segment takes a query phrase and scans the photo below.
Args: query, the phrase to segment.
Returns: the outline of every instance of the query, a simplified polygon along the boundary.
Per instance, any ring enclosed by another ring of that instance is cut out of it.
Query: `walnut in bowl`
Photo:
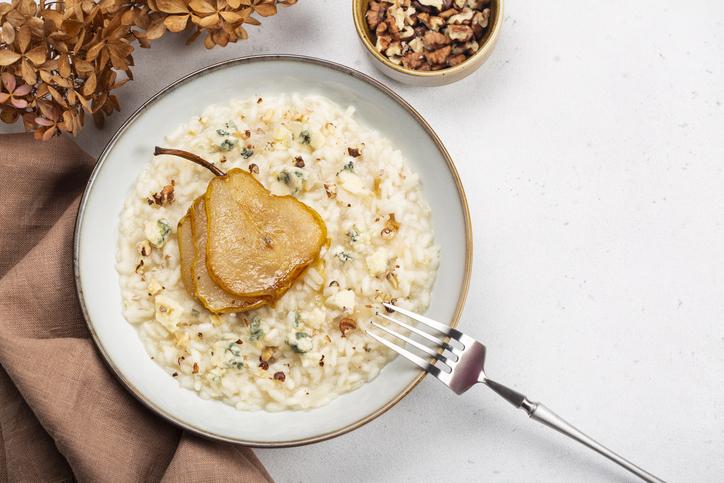
[[[469,75],[485,61],[494,47],[502,22],[502,0],[353,0],[353,10],[355,25],[360,38],[379,69],[393,79],[410,84],[424,86],[442,85],[453,82]]]

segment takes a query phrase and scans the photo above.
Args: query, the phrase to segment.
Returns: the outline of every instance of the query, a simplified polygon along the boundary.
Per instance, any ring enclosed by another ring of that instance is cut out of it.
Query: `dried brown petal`
[[[0,66],[8,66],[13,64],[18,61],[21,57],[21,55],[17,53],[10,50],[0,50]]]
[[[25,24],[21,26],[16,36],[16,45],[20,52],[23,53],[27,51],[31,40],[32,33],[29,25]]]
[[[256,0],[253,7],[255,12],[264,17],[275,15],[277,12],[276,6],[273,0]]]
[[[170,14],[188,13],[188,8],[186,4],[183,0],[156,0],[156,5],[159,11]]]
[[[9,45],[13,43],[15,39],[16,34],[15,29],[10,23],[6,21],[2,25],[0,32],[0,39],[4,43]]]
[[[192,0],[189,4],[192,10],[198,14],[211,14],[216,12],[216,10],[211,4],[204,0]]]
[[[160,18],[153,23],[152,23],[150,27],[146,30],[146,38],[150,40],[154,40],[160,38],[165,33],[166,27],[163,19]]]
[[[173,15],[169,16],[164,19],[164,23],[168,30],[172,32],[179,32],[184,30],[187,26],[188,20],[191,16],[187,14],[182,15]]]

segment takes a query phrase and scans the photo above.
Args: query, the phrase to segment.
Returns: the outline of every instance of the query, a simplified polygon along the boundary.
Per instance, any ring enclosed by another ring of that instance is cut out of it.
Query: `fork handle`
[[[541,403],[531,402],[526,399],[522,407],[528,414],[530,418],[547,426],[579,442],[614,462],[645,481],[655,483],[665,483],[661,479],[639,467],[623,457],[607,448],[582,432],[563,419]]]
[[[664,483],[664,481],[634,464],[596,441],[576,428],[539,402],[531,402],[522,394],[487,378],[483,382],[495,392],[515,406],[525,411],[530,418],[547,426],[590,448],[647,482],[656,483]]]

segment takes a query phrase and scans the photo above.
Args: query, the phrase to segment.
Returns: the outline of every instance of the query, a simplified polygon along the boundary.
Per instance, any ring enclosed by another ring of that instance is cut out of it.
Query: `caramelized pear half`
[[[204,198],[208,223],[208,243],[206,249],[206,263],[209,274],[215,283],[228,292],[240,297],[256,297],[261,296],[278,297],[286,291],[305,268],[318,258],[322,246],[326,243],[327,231],[324,222],[317,212],[292,196],[275,196],[249,173],[238,169],[231,169],[226,175],[213,178],[210,182]]]
[[[207,218],[205,208],[205,202],[203,197],[199,197],[195,201],[189,211],[190,221],[190,226],[192,234],[194,256],[190,269],[193,288],[192,292],[201,303],[210,311],[216,313],[240,312],[257,308],[269,302],[268,297],[240,297],[225,291],[215,283],[209,276],[206,260],[207,230]],[[180,250],[183,254],[185,243],[180,243]],[[180,223],[179,229],[183,228]]]
[[[190,218],[190,214],[188,213],[179,220],[177,231],[181,277],[184,287],[189,294],[194,295],[194,291],[192,269],[192,265],[194,258],[194,242]]]

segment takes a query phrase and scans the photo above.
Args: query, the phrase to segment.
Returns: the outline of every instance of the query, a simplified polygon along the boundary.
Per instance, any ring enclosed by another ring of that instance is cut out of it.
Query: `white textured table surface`
[[[124,111],[110,119],[106,130],[85,129],[79,142],[96,156],[117,126],[145,99],[183,74],[223,59],[255,53],[297,53],[329,59],[369,73],[392,86],[428,119],[450,150],[462,175],[471,206],[475,241],[474,273],[462,327],[488,345],[488,374],[527,392],[635,462],[671,481],[723,481],[724,469],[724,3],[715,0],[579,2],[508,1],[500,43],[489,62],[470,78],[451,86],[429,89],[406,87],[383,78],[367,60],[353,28],[349,1],[304,0],[254,29],[248,42],[207,51],[199,44],[186,48],[181,37],[169,37],[136,54],[135,80],[118,92]],[[256,452],[277,481],[629,481],[629,476],[593,453],[528,420],[482,387],[458,398],[430,378],[387,414],[355,432],[315,446]]]

